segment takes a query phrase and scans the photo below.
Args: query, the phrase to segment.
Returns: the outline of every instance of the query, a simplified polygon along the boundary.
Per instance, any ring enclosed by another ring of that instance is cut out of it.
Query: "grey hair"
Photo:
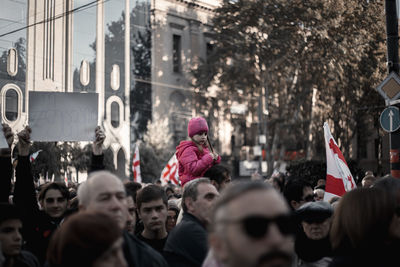
[[[111,172],[102,170],[103,171],[96,171],[89,174],[86,181],[80,184],[77,191],[77,196],[79,203],[79,205],[86,206],[88,205],[90,201],[92,196],[91,193],[91,188],[96,181],[97,180],[102,177],[107,176],[107,178],[112,179],[118,180],[122,184],[121,180],[115,175]]]
[[[194,201],[198,200],[197,199],[198,193],[198,186],[201,184],[211,184],[210,180],[209,178],[201,177],[202,178],[197,178],[195,179],[190,181],[184,185],[184,190],[182,196],[182,208],[184,212],[187,212],[187,207],[185,203],[186,198],[190,198]]]

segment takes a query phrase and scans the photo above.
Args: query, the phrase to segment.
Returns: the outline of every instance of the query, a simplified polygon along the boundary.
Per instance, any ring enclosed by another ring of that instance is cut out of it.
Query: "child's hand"
[[[214,161],[218,159],[218,154],[214,152],[210,152],[210,154]]]

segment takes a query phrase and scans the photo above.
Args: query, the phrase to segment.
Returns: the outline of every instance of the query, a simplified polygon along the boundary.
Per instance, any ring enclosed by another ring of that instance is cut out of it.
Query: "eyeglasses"
[[[313,202],[314,200],[315,195],[313,193],[312,195],[308,195],[301,199],[302,200],[306,202]]]
[[[241,224],[243,231],[251,238],[256,239],[260,239],[266,235],[269,229],[270,223],[275,223],[280,231],[284,235],[289,235],[294,234],[294,226],[292,217],[289,213],[288,215],[281,215],[273,218],[269,218],[261,216],[256,215],[247,217],[242,219],[234,220],[224,220],[221,222],[230,223],[237,223]]]

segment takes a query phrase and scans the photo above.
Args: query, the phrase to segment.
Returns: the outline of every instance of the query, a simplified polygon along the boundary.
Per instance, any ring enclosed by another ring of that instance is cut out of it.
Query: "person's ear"
[[[185,199],[185,204],[187,208],[187,211],[192,213],[194,210],[194,202],[192,198],[188,197],[186,198]]]

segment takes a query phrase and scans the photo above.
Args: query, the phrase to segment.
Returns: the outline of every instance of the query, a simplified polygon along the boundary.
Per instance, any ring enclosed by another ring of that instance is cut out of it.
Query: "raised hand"
[[[92,145],[94,155],[99,155],[103,154],[103,151],[102,146],[106,137],[104,132],[99,125],[95,129],[95,139]]]
[[[18,138],[18,152],[20,156],[28,156],[30,147],[31,146],[30,135],[32,131],[30,127],[28,126],[27,125],[24,129],[17,134]]]
[[[2,125],[3,129],[3,133],[9,147],[10,149],[14,141],[14,134],[11,128],[8,124],[3,123]]]

